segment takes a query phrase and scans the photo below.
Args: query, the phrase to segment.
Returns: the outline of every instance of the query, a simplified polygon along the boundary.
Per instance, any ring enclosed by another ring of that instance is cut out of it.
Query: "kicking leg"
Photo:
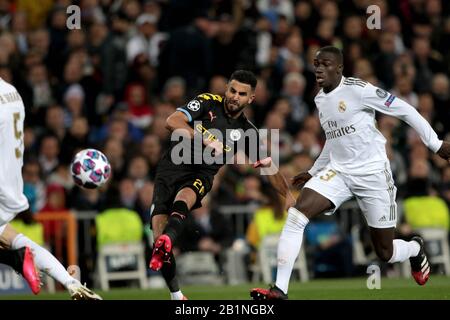
[[[193,207],[197,200],[197,196],[193,189],[189,188],[182,188],[177,194],[174,201],[171,214],[168,220],[164,233],[168,235],[173,243],[175,242],[178,236],[181,232],[183,227],[183,221],[186,217],[192,207]]]
[[[14,250],[18,250],[25,247],[29,247],[33,254],[35,263],[39,270],[45,272],[65,287],[69,292],[73,299],[92,300],[101,300],[101,297],[94,293],[83,285],[77,280],[70,276],[69,274],[60,262],[48,251],[31,240],[23,234],[19,234],[9,225],[7,225],[1,237],[3,245],[8,247]]]
[[[169,263],[164,263],[161,268],[161,272],[164,279],[170,291],[171,299],[174,300],[181,300],[186,297],[180,291],[178,280],[176,276],[176,264],[174,256],[171,250],[169,257]],[[152,226],[154,239],[158,239],[161,235],[167,224],[168,219],[167,215],[160,214],[152,217]]]
[[[180,190],[175,198],[172,208],[172,212],[169,217],[166,225],[163,231],[159,236],[155,237],[155,241],[152,256],[149,267],[153,270],[157,271],[162,268],[164,261],[167,261],[171,252],[173,244],[182,230],[183,225],[183,221],[194,204],[197,196],[193,190],[189,188],[184,188]],[[162,220],[156,215],[152,221],[159,228],[163,225]]]
[[[412,273],[414,278],[419,285],[424,285],[427,281],[429,277],[430,267],[429,263],[423,249],[423,240],[419,237],[415,237],[410,241],[406,241],[399,239],[394,239],[394,228],[371,228],[370,229],[371,238],[377,255],[382,261],[392,263],[403,262],[410,258]]]
[[[278,263],[277,268],[276,285],[269,290],[256,288],[251,291],[251,295],[255,300],[264,299],[287,299],[287,294],[289,282],[294,264],[300,251],[302,243],[304,230],[310,219],[315,216],[334,207],[330,200],[313,190],[308,188],[304,188],[294,207],[289,208],[287,219],[282,231],[279,242],[277,251]]]
[[[17,272],[22,275],[27,282],[30,288],[34,294],[39,294],[41,287],[41,283],[39,271],[37,269],[31,249],[28,246],[15,250],[10,249],[10,243],[9,239],[14,235],[12,228],[7,228],[8,224],[0,227],[0,263],[2,263],[10,266]]]
[[[176,262],[172,250],[172,245],[176,240],[182,229],[184,220],[188,213],[190,208],[195,204],[197,197],[194,191],[189,188],[184,188],[177,193],[172,209],[172,213],[168,219],[166,215],[155,215],[152,219],[152,223],[155,241],[153,254],[150,264],[150,268],[154,270],[161,270],[162,274],[171,293],[171,300],[182,300],[186,298],[180,290],[178,280],[176,276]]]

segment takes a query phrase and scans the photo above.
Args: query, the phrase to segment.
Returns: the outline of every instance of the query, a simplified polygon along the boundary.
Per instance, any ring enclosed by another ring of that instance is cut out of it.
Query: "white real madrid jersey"
[[[437,135],[428,122],[417,112],[415,108],[397,97],[360,79],[342,77],[340,84],[332,92],[326,93],[322,90],[316,95],[315,100],[319,115],[321,125],[326,134],[326,142],[321,154],[309,172],[312,176],[329,163],[335,170],[349,174],[362,175],[378,172],[385,169],[385,165],[388,161],[385,148],[386,140],[376,127],[375,116],[375,111],[396,117],[406,122],[417,131],[425,145],[434,152],[438,151],[442,144]]]
[[[8,222],[18,213],[28,208],[28,202],[23,193],[23,182],[21,170],[23,163],[23,154],[24,150],[23,137],[23,132],[25,112],[24,105],[20,96],[16,89],[0,78],[0,181],[0,225]]]

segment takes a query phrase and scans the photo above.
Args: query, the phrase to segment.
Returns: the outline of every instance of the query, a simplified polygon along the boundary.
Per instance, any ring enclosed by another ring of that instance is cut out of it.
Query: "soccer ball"
[[[103,153],[95,149],[86,149],[77,153],[71,163],[71,167],[70,168],[73,179],[78,186],[90,189],[98,188],[107,182],[111,174],[111,167],[107,158]]]

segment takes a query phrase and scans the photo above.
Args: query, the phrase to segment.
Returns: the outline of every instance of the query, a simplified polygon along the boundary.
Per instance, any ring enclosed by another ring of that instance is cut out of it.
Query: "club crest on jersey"
[[[344,101],[340,101],[338,107],[338,111],[342,113],[345,112],[346,108],[346,105]]]
[[[188,109],[195,112],[196,110],[197,112],[200,108],[200,102],[197,100],[193,100],[189,102],[187,106]]]
[[[388,93],[386,91],[379,88],[377,88],[376,91],[377,96],[383,99],[384,97],[385,99],[388,95]]]
[[[241,137],[241,132],[238,130],[235,129],[230,132],[230,137],[232,141],[238,141]]]

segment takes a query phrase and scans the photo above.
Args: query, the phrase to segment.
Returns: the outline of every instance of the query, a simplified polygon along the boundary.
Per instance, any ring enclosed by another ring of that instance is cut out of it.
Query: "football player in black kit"
[[[149,265],[151,269],[156,271],[160,270],[170,290],[172,300],[182,300],[187,298],[181,293],[176,275],[176,265],[172,251],[172,247],[183,227],[183,221],[191,210],[201,207],[201,200],[210,191],[214,177],[224,162],[234,155],[240,147],[245,144],[244,151],[254,167],[258,167],[273,171],[266,173],[270,182],[283,197],[287,197],[287,201],[294,201],[289,192],[287,182],[274,165],[270,157],[260,158],[259,145],[259,135],[257,129],[243,114],[245,108],[251,104],[255,96],[254,92],[257,82],[255,75],[251,71],[239,70],[232,74],[227,85],[227,89],[224,97],[207,93],[201,94],[179,109],[167,118],[167,128],[176,134],[180,133],[181,140],[188,141],[190,147],[185,149],[180,153],[178,149],[182,144],[178,141],[172,141],[170,148],[163,156],[158,166],[155,181],[155,189],[151,211],[152,217],[152,227],[155,240],[151,260]],[[256,143],[247,140],[243,144],[238,142],[246,137],[250,130],[257,138]],[[181,162],[174,158],[182,153],[188,161]],[[205,161],[204,154],[210,154],[217,161]],[[249,152],[253,149],[258,152]]]

